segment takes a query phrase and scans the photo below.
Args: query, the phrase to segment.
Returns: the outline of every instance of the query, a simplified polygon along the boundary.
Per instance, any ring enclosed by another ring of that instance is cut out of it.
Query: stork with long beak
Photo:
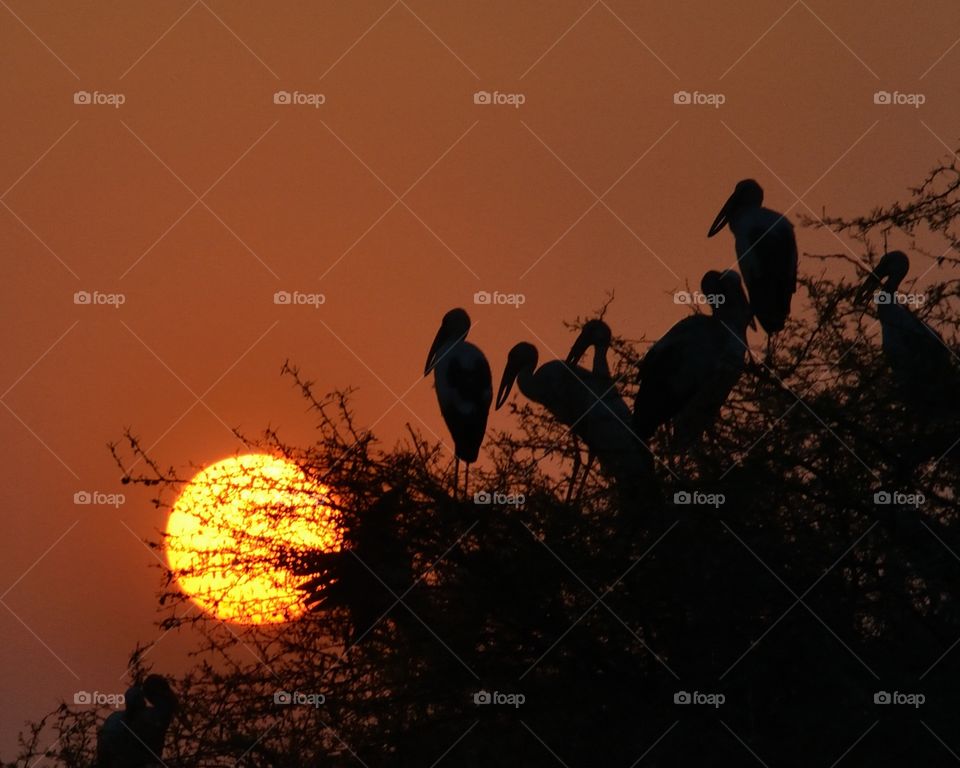
[[[497,410],[505,404],[515,383],[525,397],[547,409],[556,421],[568,427],[571,433],[586,444],[589,452],[597,458],[604,472],[615,480],[620,489],[633,498],[642,489],[647,488],[652,474],[651,457],[631,430],[629,410],[614,388],[600,382],[590,371],[560,360],[552,360],[538,367],[539,356],[535,346],[521,341],[510,350],[496,398]]]
[[[938,408],[955,403],[958,389],[958,377],[951,352],[940,335],[909,309],[909,302],[897,291],[909,271],[909,258],[902,251],[892,251],[885,254],[863,283],[855,299],[861,303],[872,298],[882,330],[882,350],[898,384],[907,400],[916,406]]]
[[[485,433],[492,397],[492,375],[486,358],[480,349],[466,340],[471,324],[469,316],[464,309],[456,308],[446,313],[428,353],[424,370],[424,376],[434,373],[435,386],[441,413],[454,441],[455,450],[454,493],[458,493],[459,462],[466,464],[464,494],[466,495],[469,478],[469,465],[477,460]]]
[[[708,232],[708,238],[713,237],[728,225],[734,236],[737,260],[755,317],[767,335],[767,359],[772,356],[772,336],[782,330],[791,310],[791,302],[797,283],[798,250],[793,225],[784,215],[763,207],[764,190],[754,179],[745,179],[738,183],[716,217]]]
[[[634,409],[634,429],[642,440],[649,440],[660,425],[672,422],[674,429],[674,444],[683,450],[695,442],[710,427],[744,370],[747,347],[745,330],[753,324],[752,313],[738,274],[729,270],[722,273],[711,271],[706,273],[701,282],[701,290],[709,300],[713,315],[698,314],[682,319],[649,349],[639,365],[639,386]]]

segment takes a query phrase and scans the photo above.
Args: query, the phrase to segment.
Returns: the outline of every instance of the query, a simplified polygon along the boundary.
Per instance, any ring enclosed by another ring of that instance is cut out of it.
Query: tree
[[[474,488],[502,492],[509,504],[451,498],[448,456],[414,431],[398,446],[387,449],[359,425],[346,391],[320,396],[295,366],[282,368],[317,418],[317,440],[305,448],[285,445],[272,430],[247,445],[283,455],[336,492],[346,548],[338,553],[276,551],[270,555],[302,575],[312,613],[287,625],[228,628],[202,615],[190,615],[170,573],[162,587],[163,629],[192,625],[202,638],[192,670],[176,681],[188,718],[174,723],[166,763],[171,766],[434,766],[662,766],[767,764],[772,766],[949,764],[960,662],[957,587],[960,568],[956,491],[960,469],[960,408],[928,413],[904,403],[878,346],[876,320],[855,297],[880,235],[894,225],[915,236],[934,234],[957,246],[960,178],[955,163],[936,168],[907,200],[853,220],[827,219],[822,225],[855,235],[863,245],[863,259],[846,254],[807,257],[798,310],[778,339],[772,366],[752,359],[715,425],[700,443],[683,455],[671,454],[668,434],[653,442],[660,493],[629,509],[594,467],[576,493],[570,493],[576,446],[566,431],[531,405],[513,405],[517,428],[489,437],[486,467],[474,473]],[[61,736],[48,759],[57,766],[89,765],[95,715],[64,706],[27,729],[17,767],[40,757],[45,732]],[[956,356],[960,280],[940,278],[917,311],[941,332]],[[140,457],[147,469],[128,481],[158,486],[157,504],[167,504],[183,479],[155,462],[130,432],[114,451],[121,469]],[[634,395],[638,345],[621,339],[614,344],[615,374],[627,399]],[[957,257],[933,253],[933,268],[956,267]],[[281,692],[302,694],[298,707],[274,699]],[[147,672],[137,648],[132,659],[135,678]]]

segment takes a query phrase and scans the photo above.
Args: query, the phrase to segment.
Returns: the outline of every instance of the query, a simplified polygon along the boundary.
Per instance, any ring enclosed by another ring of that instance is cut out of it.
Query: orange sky
[[[155,638],[155,557],[139,542],[165,523],[143,492],[122,487],[104,445],[130,424],[163,464],[208,463],[236,451],[232,425],[254,433],[270,422],[291,442],[310,438],[302,403],[277,372],[288,356],[323,388],[356,385],[359,417],[392,444],[405,423],[447,439],[430,384],[421,378],[425,355],[444,310],[461,304],[475,319],[471,339],[485,349],[498,378],[510,345],[523,338],[537,343],[543,356],[567,351],[571,340],[560,322],[592,311],[616,287],[609,322],[623,336],[656,338],[686,312],[669,294],[734,259],[729,232],[708,242],[705,231],[736,180],[752,175],[766,187],[768,205],[782,211],[851,214],[894,199],[958,143],[960,6],[955,2],[752,0],[737,3],[603,0],[471,3],[430,0],[264,3],[207,0],[147,3],[4,0],[0,5],[3,119],[0,130],[0,236],[3,258],[2,496],[4,553],[0,561],[0,690],[0,719],[10,727],[80,690],[122,691],[125,658],[135,642]],[[77,491],[123,492],[128,496],[121,508],[74,505]],[[524,294],[522,308],[473,305],[477,290]],[[829,235],[799,231],[801,252],[834,252],[846,247]],[[156,650],[158,664],[175,668],[189,639],[165,637]],[[274,305],[278,290],[325,295],[321,307]],[[873,104],[877,90],[924,94],[923,106]],[[123,294],[122,307],[73,304],[76,291]],[[477,90],[524,95],[522,106],[474,104]],[[724,96],[723,106],[673,104],[680,90]],[[325,96],[322,106],[273,103],[280,90]],[[124,104],[74,104],[75,91],[122,94]],[[0,734],[0,755],[10,757],[15,727]]]

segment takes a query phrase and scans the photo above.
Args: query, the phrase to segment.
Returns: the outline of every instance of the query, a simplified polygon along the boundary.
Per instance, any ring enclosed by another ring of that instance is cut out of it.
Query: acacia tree
[[[879,349],[877,320],[855,297],[885,231],[895,226],[924,241],[930,233],[957,245],[960,179],[953,163],[935,169],[907,200],[854,219],[812,223],[857,236],[863,254],[807,256],[795,312],[767,364],[753,357],[715,424],[698,444],[680,456],[671,452],[668,432],[651,444],[660,492],[627,507],[595,467],[575,482],[578,447],[565,429],[529,404],[511,405],[517,426],[488,438],[488,461],[475,475],[475,488],[512,494],[516,504],[478,504],[451,496],[448,455],[414,431],[398,446],[386,449],[356,420],[347,391],[323,395],[292,365],[282,369],[316,417],[317,439],[307,447],[289,446],[270,430],[247,445],[291,459],[311,480],[328,487],[344,534],[342,551],[327,553],[274,548],[265,556],[302,576],[310,614],[278,626],[227,626],[195,611],[168,572],[161,588],[162,629],[192,628],[200,639],[190,671],[175,680],[188,716],[173,723],[165,759],[169,766],[420,766],[767,765],[775,766],[944,764],[959,745],[950,726],[957,705],[960,550],[956,493],[960,464],[960,409],[931,411],[904,402]],[[96,713],[64,706],[26,731],[16,766],[30,765],[58,735],[47,757],[55,766],[91,765]],[[915,249],[938,273],[918,313],[958,351],[960,280],[946,275],[958,259]],[[121,470],[139,457],[147,470],[126,480],[158,487],[157,504],[168,505],[184,479],[154,462],[131,433],[113,449]],[[639,345],[620,339],[614,344],[615,376],[628,402],[635,392]],[[319,706],[290,706],[275,701],[278,690],[326,697]],[[885,692],[912,695],[915,706],[874,703]],[[139,647],[132,658],[134,678],[147,672]]]

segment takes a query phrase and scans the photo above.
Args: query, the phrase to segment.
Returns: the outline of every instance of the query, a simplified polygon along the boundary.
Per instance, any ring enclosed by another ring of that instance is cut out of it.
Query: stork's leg
[[[569,503],[573,497],[577,474],[581,465],[579,439],[573,435],[574,448],[573,465],[566,495],[565,503]]]
[[[467,500],[469,499],[468,493],[469,477],[469,470],[470,464],[465,462],[465,474],[464,495],[464,499]]]
[[[773,356],[772,335],[768,333],[767,338],[767,347],[766,352],[765,363],[768,367],[772,367],[773,360]]]
[[[593,451],[588,451],[588,457],[586,465],[583,470],[578,488],[574,496],[575,499],[579,501],[582,495],[583,489],[592,467],[595,457]]]
[[[459,485],[459,457],[455,457],[455,465],[453,489],[454,491],[454,499],[458,499]]]

